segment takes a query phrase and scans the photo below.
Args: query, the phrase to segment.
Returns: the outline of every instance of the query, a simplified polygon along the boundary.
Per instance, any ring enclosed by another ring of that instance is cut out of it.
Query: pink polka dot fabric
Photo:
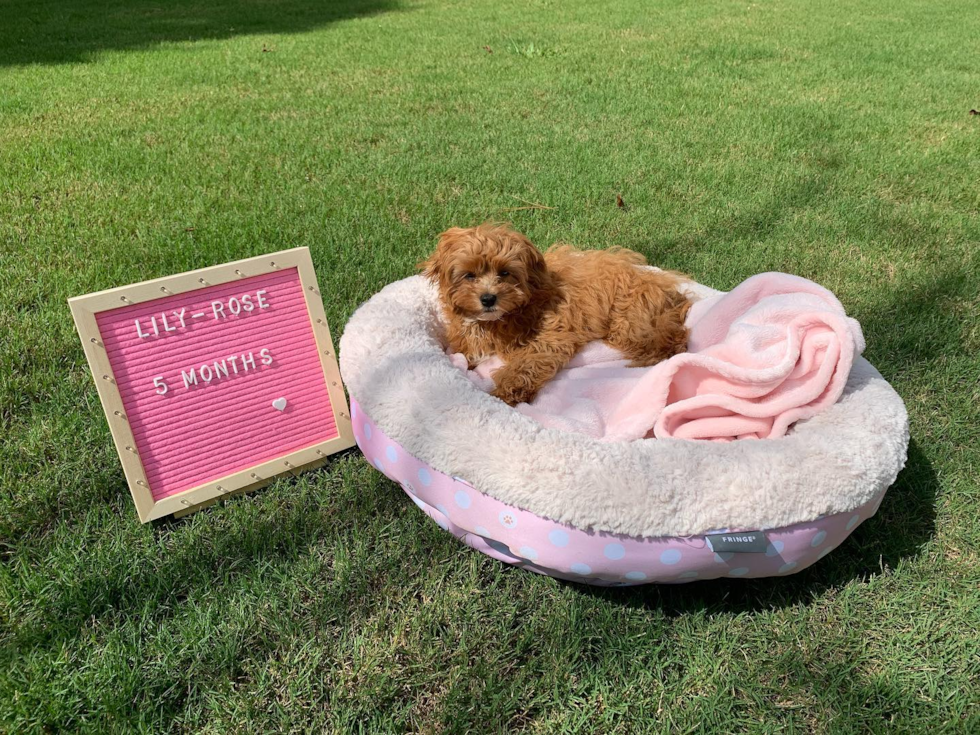
[[[637,538],[584,530],[543,518],[506,504],[477,490],[463,479],[446,475],[410,454],[383,433],[352,398],[351,404],[353,425],[358,446],[372,464],[404,489],[414,503],[442,529],[454,535],[467,545],[501,561],[553,577],[600,586],[626,586],[650,583],[680,583],[724,577],[749,578],[790,575],[806,568],[830,553],[862,522],[876,513],[884,494],[850,512],[823,517],[813,521],[765,531],[768,543],[765,553],[713,553],[704,536]],[[722,531],[751,529],[716,529]]]

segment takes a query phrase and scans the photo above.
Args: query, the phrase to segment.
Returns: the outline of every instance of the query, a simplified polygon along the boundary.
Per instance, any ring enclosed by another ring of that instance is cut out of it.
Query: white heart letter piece
[[[279,411],[284,411],[287,404],[287,400],[283,396],[272,401],[272,406]]]

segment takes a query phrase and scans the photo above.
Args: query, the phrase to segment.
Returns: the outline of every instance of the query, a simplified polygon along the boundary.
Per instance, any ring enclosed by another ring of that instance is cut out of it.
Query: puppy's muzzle
[[[490,309],[494,307],[497,300],[497,296],[489,293],[485,293],[480,296],[480,302],[486,309]]]

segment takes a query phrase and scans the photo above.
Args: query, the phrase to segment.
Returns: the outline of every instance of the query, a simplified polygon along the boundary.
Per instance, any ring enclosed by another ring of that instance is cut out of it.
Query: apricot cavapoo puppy
[[[420,265],[425,275],[437,283],[448,324],[448,339],[451,350],[465,355],[471,367],[497,354],[506,364],[493,374],[496,387],[492,394],[511,405],[531,401],[540,389],[589,341],[602,340],[623,353],[636,367],[653,365],[686,349],[687,331],[684,322],[690,304],[678,287],[686,280],[681,274],[647,269],[644,256],[620,247],[603,251],[580,251],[568,245],[556,245],[542,255],[524,235],[504,225],[483,225],[469,228],[453,228],[442,233],[436,251]]]

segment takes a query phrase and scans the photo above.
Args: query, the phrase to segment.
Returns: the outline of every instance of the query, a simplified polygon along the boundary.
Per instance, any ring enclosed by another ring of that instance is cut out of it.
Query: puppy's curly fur
[[[542,255],[525,236],[505,225],[484,225],[468,228],[451,228],[442,234],[435,252],[419,266],[425,275],[437,283],[448,324],[447,333],[450,349],[465,355],[471,367],[496,354],[506,363],[493,375],[496,385],[493,395],[512,405],[533,400],[538,391],[589,341],[603,340],[626,355],[632,366],[650,366],[686,349],[687,331],[684,322],[690,303],[678,289],[685,277],[677,273],[648,270],[643,255],[621,248],[598,251],[580,251],[568,245],[556,245]]]

